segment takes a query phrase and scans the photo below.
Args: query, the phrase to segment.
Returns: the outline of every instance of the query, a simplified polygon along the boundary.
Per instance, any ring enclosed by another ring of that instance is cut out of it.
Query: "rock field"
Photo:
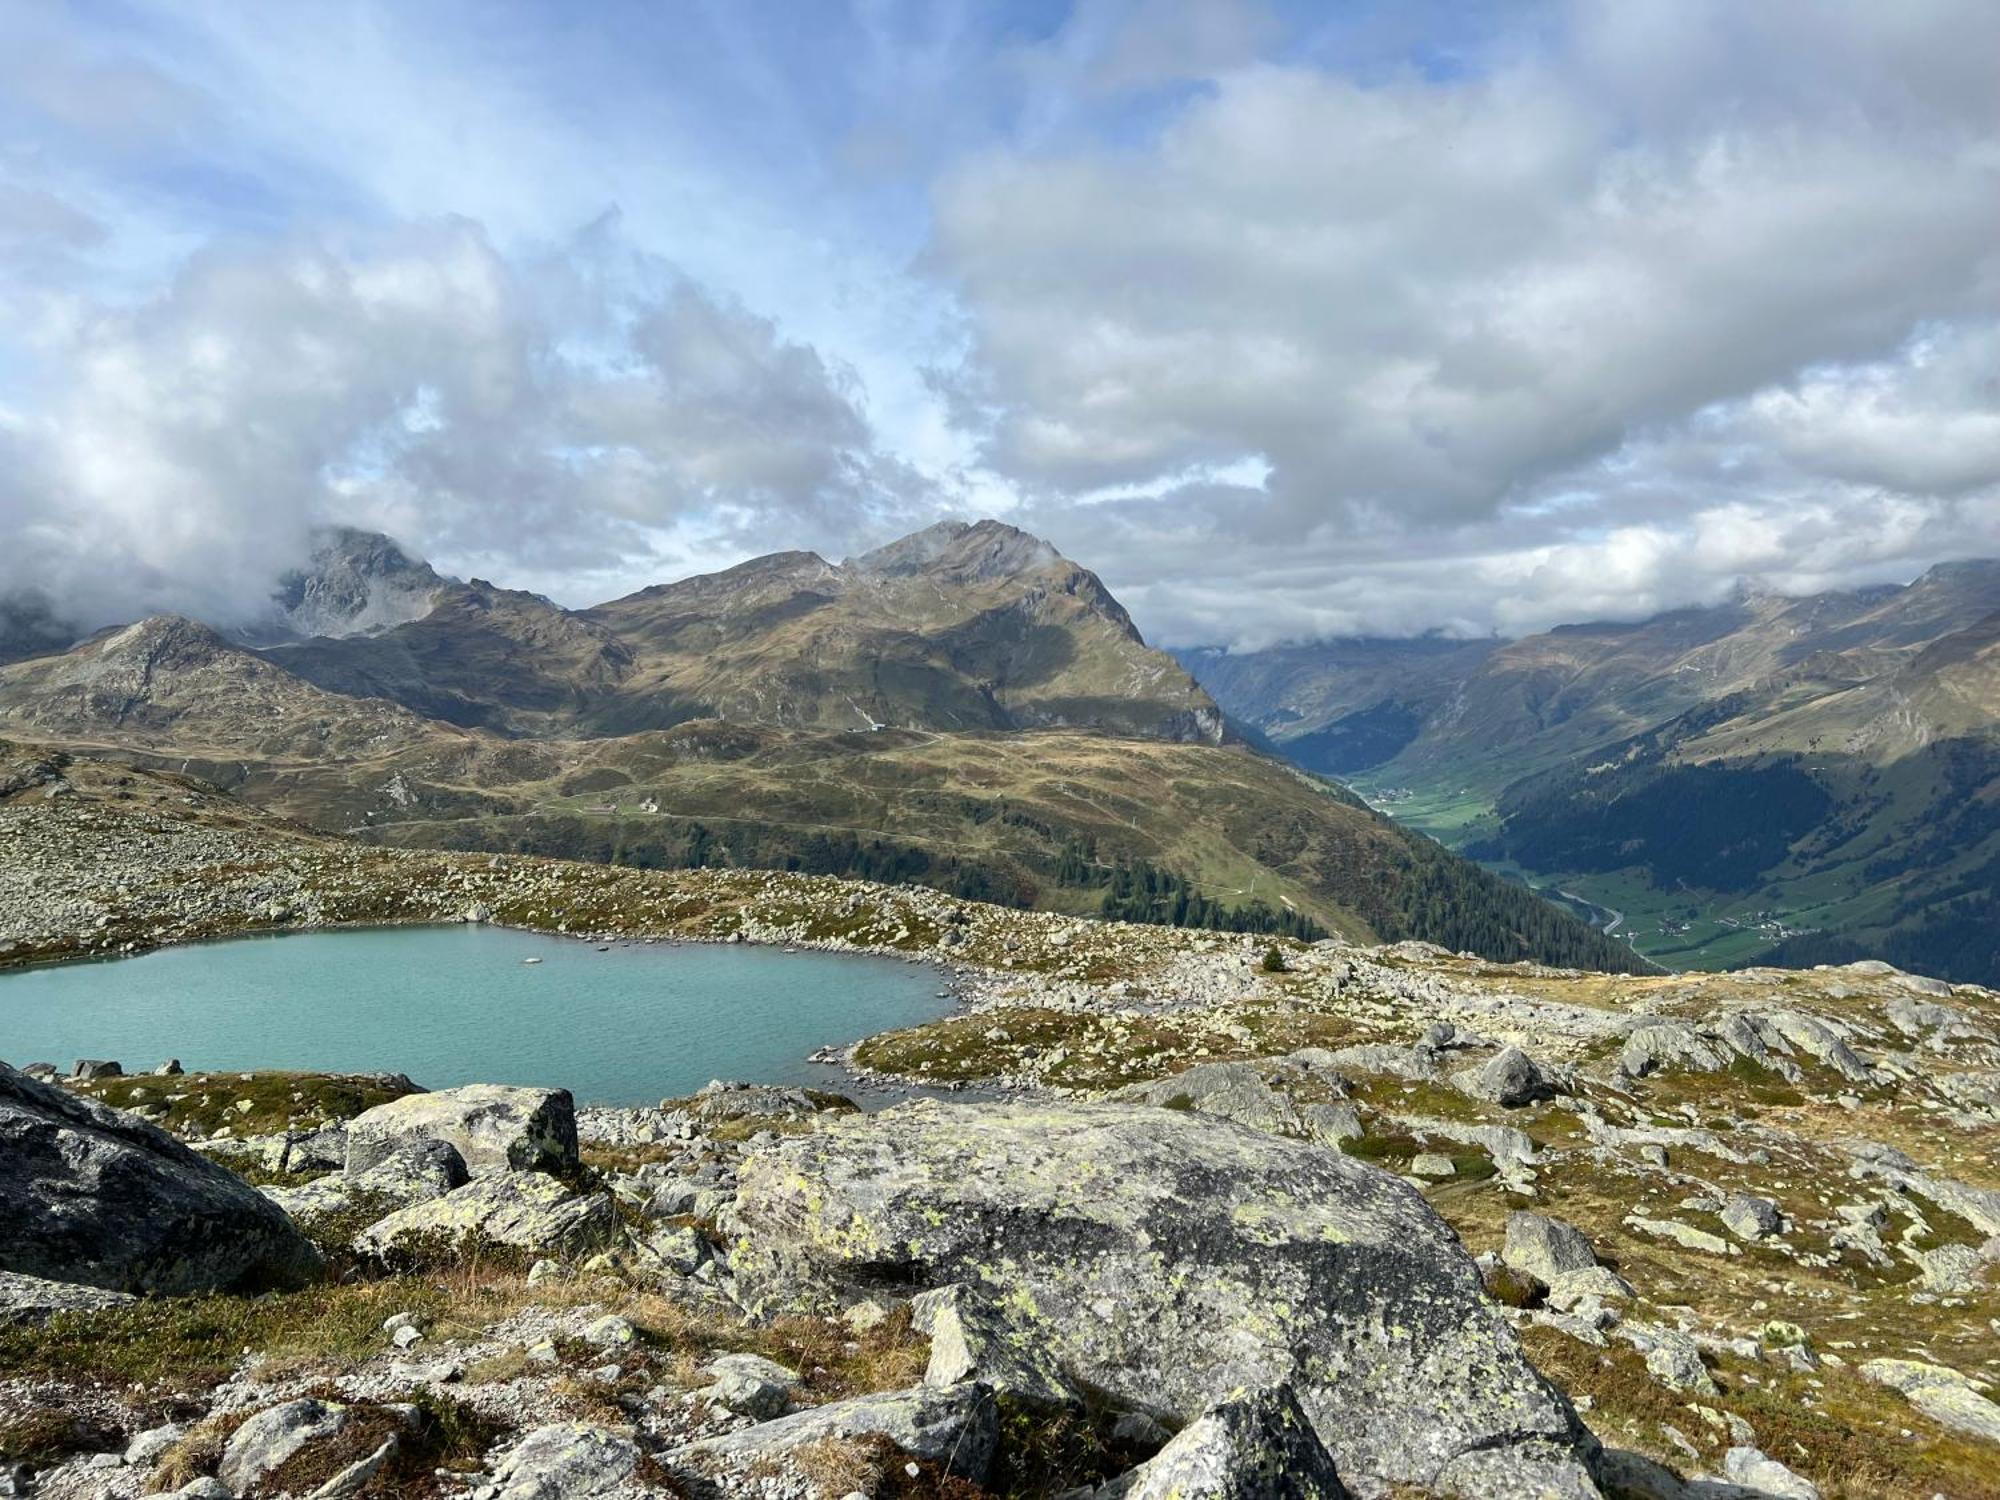
[[[547,1088],[422,1091],[398,1076],[165,1073],[14,1057],[0,1080],[0,1495],[392,1495],[1054,1496],[1975,1496],[2000,1494],[2000,1160],[2000,996],[1871,965],[1636,978],[1483,962],[1414,943],[1371,949],[1083,921],[961,902],[935,892],[757,872],[639,872],[507,856],[365,850],[274,821],[182,779],[24,753],[0,765],[0,965],[127,951],[230,932],[387,921],[495,921],[606,942],[688,940],[863,948],[949,966],[961,1011],[829,1057],[823,1091],[724,1084],[650,1109],[602,1109]],[[915,1084],[933,1096],[865,1115],[848,1100]]]

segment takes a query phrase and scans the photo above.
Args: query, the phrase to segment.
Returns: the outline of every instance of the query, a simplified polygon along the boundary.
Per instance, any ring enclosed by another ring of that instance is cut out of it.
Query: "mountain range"
[[[1017,905],[1239,929],[1432,940],[1492,957],[1644,968],[1625,945],[1377,814],[1339,787],[1260,752],[1171,655],[1150,648],[1098,577],[1028,534],[992,521],[942,524],[842,563],[789,551],[578,610],[485,581],[450,579],[377,534],[329,531],[308,566],[282,580],[262,617],[229,630],[177,616],[154,616],[0,667],[0,733],[191,773],[302,822],[378,843],[521,850],[647,866],[730,864],[918,881]]]
[[[1495,867],[1600,908],[1644,952],[1674,966],[1717,967],[1761,959],[1796,963],[1873,955],[1965,980],[2000,980],[2000,561],[1939,565],[1909,584],[1791,598],[1747,593],[1713,608],[1680,610],[1637,623],[1576,624],[1514,641],[1350,640],[1240,653],[1194,650],[1179,657],[1225,708],[1305,767],[1344,778],[1373,801]]]

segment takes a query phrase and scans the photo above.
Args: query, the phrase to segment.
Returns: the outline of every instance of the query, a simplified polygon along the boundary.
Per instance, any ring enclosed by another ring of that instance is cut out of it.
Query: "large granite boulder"
[[[492,1169],[564,1171],[576,1168],[579,1157],[573,1098],[567,1090],[480,1084],[407,1095],[367,1110],[349,1123],[346,1170],[351,1177],[371,1170],[412,1139],[445,1140],[457,1150],[468,1170],[475,1174]]]
[[[726,1219],[739,1295],[766,1311],[814,1307],[901,1286],[914,1291],[965,1282],[1023,1321],[1073,1379],[1127,1403],[1190,1422],[1232,1393],[1289,1384],[1349,1486],[1371,1490],[1398,1483],[1463,1494],[1595,1495],[1585,1462],[1592,1445],[1565,1398],[1536,1372],[1483,1294],[1478,1271],[1454,1235],[1409,1184],[1327,1148],[1273,1136],[1203,1114],[1121,1103],[947,1106],[925,1101],[827,1127],[753,1152],[741,1166],[739,1194]]]
[[[546,1254],[574,1254],[602,1247],[615,1234],[617,1218],[609,1193],[576,1194],[555,1177],[539,1172],[483,1176],[447,1193],[397,1210],[359,1232],[353,1245],[363,1253],[386,1257],[461,1246],[497,1245]]]
[[[54,1086],[39,1083],[0,1062],[0,1270],[134,1293],[174,1294],[300,1285],[322,1270],[319,1254],[281,1210],[227,1169],[204,1158],[152,1125]]]
[[[356,1173],[334,1172],[294,1187],[266,1187],[262,1191],[297,1221],[306,1223],[340,1213],[359,1203],[379,1203],[383,1212],[440,1197],[470,1180],[459,1151],[447,1141],[418,1138],[404,1142],[375,1164]]]
[[[1120,1500],[1348,1500],[1349,1495],[1310,1421],[1290,1389],[1279,1387],[1222,1401],[1186,1427],[1115,1492]]]

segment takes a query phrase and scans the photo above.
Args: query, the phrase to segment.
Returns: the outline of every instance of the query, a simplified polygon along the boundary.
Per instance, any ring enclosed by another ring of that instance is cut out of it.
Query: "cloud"
[[[1867,509],[1922,511],[1924,543],[1992,548],[1991,509],[1967,499],[1995,484],[1991,335],[1969,332],[2000,311],[2000,117],[1977,57],[2000,49],[2000,11],[1934,0],[1914,7],[1666,4],[1576,8],[1546,41],[1497,49],[1485,68],[1438,77],[1409,68],[1363,81],[1304,64],[1229,67],[1142,143],[995,150],[960,166],[938,188],[935,260],[967,307],[969,356],[943,379],[986,464],[1032,496],[1034,511],[1081,539],[1101,533],[1133,583],[1168,601],[1156,629],[1267,636],[1279,619],[1404,628],[1394,548],[1459,559],[1477,599],[1438,597],[1429,624],[1461,616],[1507,627],[1594,610],[1683,602],[1727,586],[1716,570],[1769,550],[1698,546],[1719,533],[1801,538],[1831,509],[1879,543]],[[1205,573],[1263,579],[1277,553],[1318,548],[1322,577],[1347,583],[1345,602],[1276,599],[1260,581],[1232,620],[1174,605],[1176,534],[1192,527]],[[1077,491],[1157,491],[1158,475],[1249,458],[1271,466],[1261,491],[1169,491],[1149,505],[1074,515],[1061,498]],[[1148,524],[1168,540],[1156,562],[1140,540]]]
[[[875,450],[851,375],[769,322],[624,245],[610,223],[535,263],[508,260],[473,222],[450,218],[354,237],[303,237],[249,251],[199,254],[163,293],[131,307],[94,306],[49,324],[39,356],[63,381],[5,424],[10,476],[0,495],[0,530],[21,540],[0,562],[0,593],[37,584],[87,626],[168,607],[230,621],[258,608],[279,571],[303,555],[312,525],[333,520],[381,527],[447,565],[539,582],[594,576],[621,559],[656,578],[661,546],[677,530],[823,538],[904,506],[906,474]]]

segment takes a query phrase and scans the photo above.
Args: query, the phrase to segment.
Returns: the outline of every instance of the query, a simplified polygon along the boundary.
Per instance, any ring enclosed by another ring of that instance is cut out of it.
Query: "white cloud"
[[[89,625],[169,606],[226,621],[258,606],[279,570],[302,555],[309,527],[328,519],[380,526],[450,565],[540,582],[605,573],[607,560],[628,557],[644,581],[658,576],[657,548],[679,528],[823,539],[904,507],[902,471],[875,451],[850,375],[762,319],[621,246],[610,227],[545,263],[518,265],[499,255],[476,224],[448,219],[345,241],[302,239],[250,253],[201,255],[160,295],[133,308],[98,308],[50,325],[41,359],[66,378],[8,426],[15,461],[0,500],[0,529],[24,541],[0,559],[0,591],[39,584]]]

